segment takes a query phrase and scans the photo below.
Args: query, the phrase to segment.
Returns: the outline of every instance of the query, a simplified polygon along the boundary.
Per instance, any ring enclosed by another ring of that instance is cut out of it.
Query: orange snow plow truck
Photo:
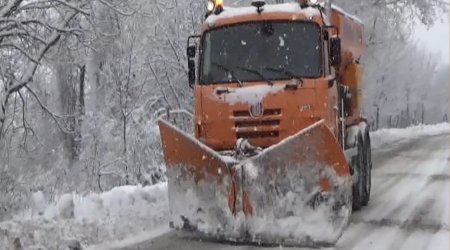
[[[187,134],[164,120],[159,121],[162,144],[167,168],[169,201],[172,228],[198,236],[241,243],[279,245],[334,245],[343,232],[353,209],[359,209],[369,202],[371,182],[371,152],[369,128],[361,112],[362,67],[359,62],[365,48],[362,23],[330,2],[306,1],[278,4],[267,4],[261,0],[255,0],[248,6],[236,8],[224,6],[223,0],[211,0],[208,4],[208,12],[199,35],[188,38],[189,82],[195,97],[194,136]]]

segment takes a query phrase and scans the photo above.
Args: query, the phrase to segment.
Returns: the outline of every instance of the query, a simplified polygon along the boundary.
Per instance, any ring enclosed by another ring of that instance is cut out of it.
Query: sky
[[[449,63],[450,52],[449,51],[450,44],[449,37],[450,30],[449,21],[448,15],[442,22],[438,21],[434,26],[428,29],[423,25],[418,25],[415,30],[415,38],[421,47],[422,45],[431,52],[439,55],[443,63]]]

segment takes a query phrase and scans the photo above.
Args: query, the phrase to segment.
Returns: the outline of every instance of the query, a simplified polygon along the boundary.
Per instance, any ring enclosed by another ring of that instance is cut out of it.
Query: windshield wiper
[[[238,66],[237,68],[247,72],[250,73],[254,74],[260,77],[262,79],[260,80],[266,81],[269,85],[273,85],[275,84],[271,81],[265,78],[263,74],[260,72],[256,70],[251,69],[244,67]]]
[[[279,73],[282,73],[289,77],[293,79],[297,79],[299,81],[293,81],[296,83],[290,83],[286,84],[286,89],[291,89],[295,90],[298,89],[299,86],[303,86],[303,79],[290,71],[285,69],[280,68],[278,69],[269,67],[265,67],[266,70]]]
[[[291,78],[296,79],[300,79],[301,81],[301,77],[300,77],[296,75],[292,72],[288,70],[280,68],[278,69],[270,67],[266,67],[263,69],[270,71],[278,73],[282,73]]]
[[[223,70],[231,75],[232,79],[232,80],[237,81],[241,88],[243,86],[243,82],[238,79],[235,75],[233,70],[231,70],[224,66],[220,64],[213,62],[212,63],[213,65]]]

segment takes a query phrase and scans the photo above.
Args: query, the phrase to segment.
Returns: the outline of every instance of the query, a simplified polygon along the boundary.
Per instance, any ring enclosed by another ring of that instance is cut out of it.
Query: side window
[[[202,77],[206,78],[208,79],[201,79],[208,81],[211,76],[211,63],[210,65],[211,59],[211,41],[210,43],[211,38],[211,34],[209,33],[208,32],[205,36],[202,48],[203,59],[202,62],[202,71],[201,73]]]
[[[325,76],[327,76],[331,74],[329,58],[330,51],[329,48],[329,43],[328,39],[324,39],[329,35],[327,34],[328,35],[324,35],[323,43],[323,60],[324,70]],[[325,31],[323,31],[327,33],[329,32]]]

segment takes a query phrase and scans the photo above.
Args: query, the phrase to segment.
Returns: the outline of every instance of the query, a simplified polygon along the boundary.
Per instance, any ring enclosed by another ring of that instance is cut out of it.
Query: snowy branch
[[[126,12],[122,10],[121,9],[121,8],[117,6],[113,6],[112,4],[105,0],[97,0],[109,8],[118,13],[124,16],[131,16],[135,14],[136,12],[137,11],[133,10],[130,12]]]
[[[55,122],[60,130],[65,133],[68,134],[74,133],[74,131],[66,129],[67,125],[67,123],[66,126],[61,125],[60,119],[66,118],[69,117],[75,117],[72,115],[66,115],[64,116],[55,114],[54,112],[50,111],[48,107],[44,105],[40,99],[34,91],[27,86],[24,87],[32,94],[32,95],[36,100],[41,108],[48,114],[50,115],[50,116]]]

